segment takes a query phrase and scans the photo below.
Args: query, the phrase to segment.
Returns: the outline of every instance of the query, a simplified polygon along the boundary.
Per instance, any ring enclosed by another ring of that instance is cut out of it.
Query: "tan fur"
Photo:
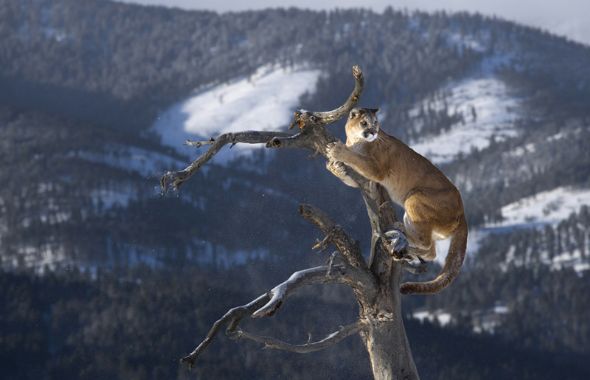
[[[433,240],[451,237],[451,245],[442,271],[436,279],[423,283],[405,283],[400,290],[404,293],[436,293],[450,284],[458,274],[464,259],[467,237],[467,225],[460,193],[447,177],[432,163],[399,140],[381,131],[376,115],[377,110],[363,109],[353,109],[346,124],[347,144],[335,143],[328,148],[328,155],[331,162],[343,162],[368,179],[380,183],[388,192],[392,200],[405,208],[404,224],[410,247],[410,253],[419,256],[425,260],[434,260],[436,253]],[[377,139],[371,141],[375,130]],[[350,179],[343,179],[350,185]]]

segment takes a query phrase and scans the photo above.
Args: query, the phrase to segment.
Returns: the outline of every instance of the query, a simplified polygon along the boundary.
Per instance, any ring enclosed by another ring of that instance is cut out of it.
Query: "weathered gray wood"
[[[217,138],[199,142],[187,141],[187,145],[198,147],[205,145],[212,145],[207,151],[184,169],[177,171],[169,171],[161,177],[160,182],[162,193],[165,193],[170,188],[176,190],[197,171],[220,151],[225,145],[229,144],[246,143],[250,144],[265,143],[278,136],[282,137],[291,136],[291,134],[282,132],[244,131],[243,132],[222,134]]]
[[[375,380],[400,379],[414,380],[419,378],[405,331],[402,315],[400,285],[404,263],[403,252],[394,252],[383,236],[385,232],[395,229],[397,225],[393,207],[385,189],[361,176],[350,168],[346,168],[347,175],[358,184],[366,206],[372,230],[371,250],[369,263],[365,262],[358,243],[324,213],[310,205],[301,205],[300,214],[321,230],[327,236],[317,245],[323,248],[332,243],[341,255],[342,264],[325,266],[312,268],[294,273],[289,279],[245,305],[232,309],[213,325],[206,337],[192,353],[181,360],[191,366],[225,324],[227,335],[235,339],[247,339],[262,343],[265,347],[303,353],[326,348],[358,332],[367,348]],[[352,288],[359,307],[359,318],[357,322],[342,328],[320,341],[297,345],[243,331],[239,327],[241,320],[247,317],[264,317],[273,315],[291,294],[303,286],[338,282]],[[364,85],[362,70],[356,65],[352,70],[356,86],[343,105],[332,111],[322,112],[296,111],[292,125],[300,128],[297,133],[247,131],[222,135],[215,139],[187,143],[196,147],[211,145],[207,151],[183,170],[166,173],[161,180],[162,192],[171,188],[176,189],[187,180],[225,145],[240,143],[264,143],[269,148],[301,148],[309,150],[327,159],[326,147],[338,140],[326,130],[325,126],[348,114],[358,101]]]
[[[363,321],[358,321],[356,322],[342,327],[338,330],[330,334],[321,340],[298,345],[287,343],[272,337],[262,336],[238,330],[236,333],[236,339],[248,339],[263,344],[264,348],[280,350],[298,353],[310,353],[328,348],[338,343],[347,337],[359,333],[364,327]]]
[[[414,363],[409,343],[405,331],[401,303],[401,294],[399,290],[404,262],[394,258],[382,240],[372,246],[374,259],[371,265],[371,271],[377,277],[379,286],[378,294],[372,306],[365,309],[365,313],[360,316],[361,320],[366,320],[366,328],[360,333],[368,352],[375,380],[405,379],[409,380],[420,379]],[[378,214],[374,214],[368,209],[374,236],[381,235],[381,231],[388,231],[396,228],[394,209],[385,189],[379,185],[372,184],[365,195],[379,205]]]
[[[346,267],[341,265],[330,268],[327,266],[321,266],[307,269],[302,271],[296,272],[287,280],[276,287],[271,291],[260,296],[244,305],[232,308],[218,320],[213,324],[206,337],[190,354],[182,358],[181,362],[186,363],[190,368],[194,365],[197,359],[217,335],[226,324],[226,335],[236,338],[235,334],[242,319],[256,315],[255,317],[270,316],[276,312],[289,295],[299,288],[305,286],[314,284],[337,283],[347,284],[351,282],[346,274]]]

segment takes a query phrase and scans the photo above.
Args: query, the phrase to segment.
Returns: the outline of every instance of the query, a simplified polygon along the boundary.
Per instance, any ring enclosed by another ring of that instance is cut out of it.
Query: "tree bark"
[[[377,279],[377,295],[371,307],[364,307],[365,313],[360,315],[360,319],[365,321],[366,327],[360,334],[369,355],[374,378],[378,380],[414,380],[419,378],[405,330],[402,311],[400,287],[404,261],[396,260],[383,238],[379,239],[371,245],[373,259],[370,270]],[[388,195],[385,189],[379,185],[372,183],[362,190],[365,200],[370,199],[376,204],[377,210],[367,204],[367,209],[371,225],[373,236],[382,236],[382,232],[396,229],[395,213]]]
[[[413,359],[410,346],[406,334],[401,311],[401,295],[398,290],[401,278],[401,268],[398,266],[392,269],[392,285],[398,284],[393,292],[385,286],[380,289],[379,295],[375,301],[376,315],[369,315],[361,316],[361,319],[366,321],[366,328],[359,333],[364,343],[370,359],[374,380],[418,380],[419,376]]]

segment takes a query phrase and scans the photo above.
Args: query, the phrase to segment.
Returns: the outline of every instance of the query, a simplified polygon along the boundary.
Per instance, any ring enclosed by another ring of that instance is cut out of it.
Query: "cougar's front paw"
[[[334,174],[336,176],[340,178],[343,178],[348,176],[346,168],[342,162],[338,161],[328,161],[327,166],[328,170]]]
[[[343,161],[343,155],[346,149],[345,145],[342,142],[339,141],[328,144],[326,150],[327,156],[330,161]]]
[[[348,186],[352,187],[357,188],[358,186],[357,182],[349,176],[348,170],[344,163],[338,161],[334,161],[328,160],[326,164],[326,168],[334,175],[339,178],[342,182]]]

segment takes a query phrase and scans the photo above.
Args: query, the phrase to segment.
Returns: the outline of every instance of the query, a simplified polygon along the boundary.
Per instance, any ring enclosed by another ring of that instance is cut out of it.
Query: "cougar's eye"
[[[361,126],[366,127],[368,123],[366,123],[368,122],[364,120],[360,122]]]

